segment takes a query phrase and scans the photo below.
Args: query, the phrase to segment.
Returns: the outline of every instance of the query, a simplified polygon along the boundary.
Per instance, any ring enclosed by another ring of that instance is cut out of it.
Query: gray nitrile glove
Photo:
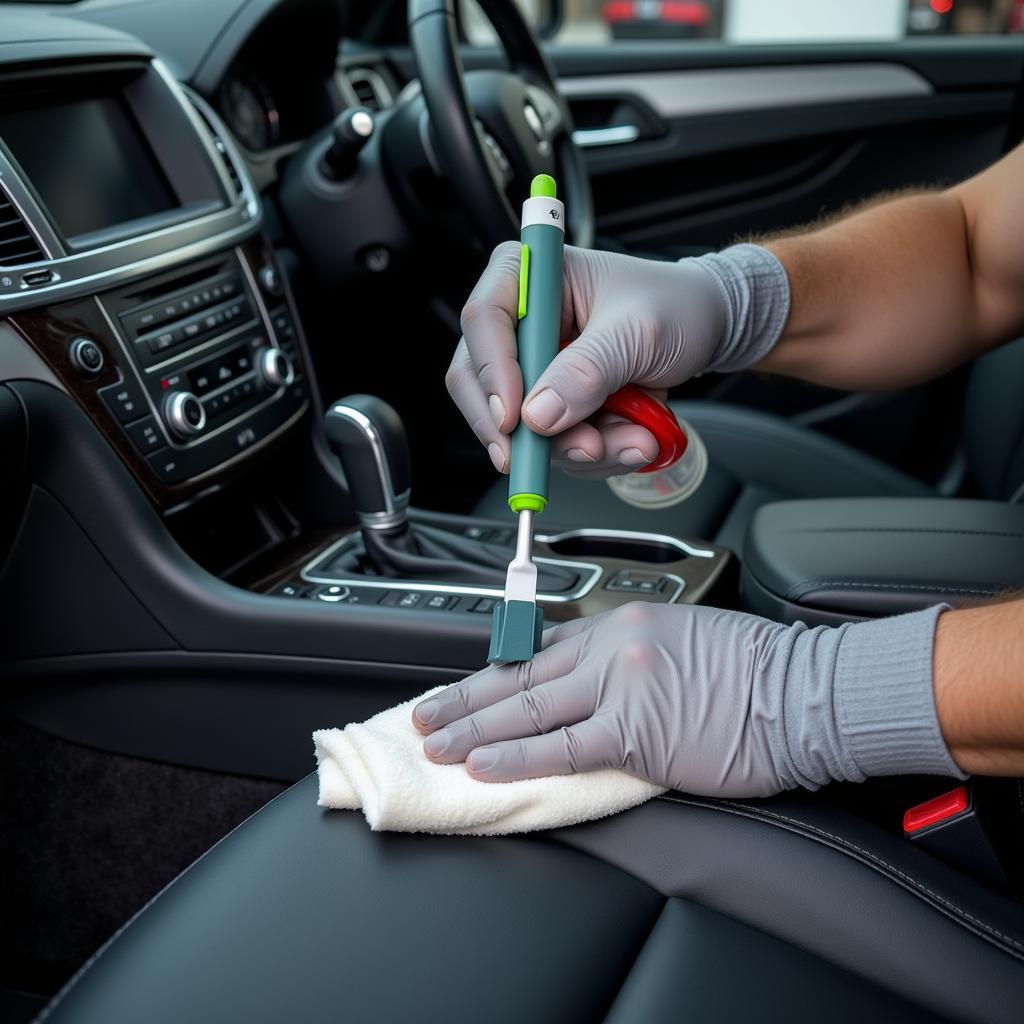
[[[837,627],[785,626],[751,615],[705,607],[633,603],[611,612],[555,627],[545,634],[545,646],[532,662],[488,668],[417,705],[412,722],[426,734],[425,754],[440,764],[466,761],[471,774],[482,781],[499,782],[616,767],[657,784],[698,794],[731,797],[765,796],[799,786],[814,789],[832,780],[861,781],[869,776],[910,773],[962,776],[948,752],[938,724],[933,694],[932,657],[935,623],[944,606],[900,617]]]
[[[657,456],[657,442],[646,429],[607,415],[595,424],[585,422],[615,390],[628,383],[638,384],[664,399],[665,390],[705,371],[746,369],[764,357],[776,342],[788,317],[789,291],[785,269],[770,251],[755,245],[738,245],[719,253],[675,263],[642,259],[620,254],[565,247],[561,337],[577,339],[553,361],[524,401],[515,337],[518,296],[519,244],[498,245],[462,313],[463,334],[446,377],[449,391],[499,471],[507,471],[511,434],[521,414],[532,429],[554,437],[552,461],[580,477],[600,477],[633,471]]]

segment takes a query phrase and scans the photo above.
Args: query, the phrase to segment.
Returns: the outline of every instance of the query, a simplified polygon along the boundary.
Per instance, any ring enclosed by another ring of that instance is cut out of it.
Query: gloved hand
[[[413,713],[413,725],[428,736],[423,749],[435,763],[466,762],[472,776],[497,783],[615,766],[660,785],[698,794],[734,797],[765,796],[798,786],[814,789],[832,780],[862,781],[866,776],[909,772],[960,775],[942,739],[935,710],[931,670],[935,622],[943,606],[907,616],[833,628],[782,625],[751,615],[711,608],[634,602],[614,611],[552,628],[534,661],[486,669],[418,704]]]
[[[557,356],[524,400],[515,339],[518,299],[519,244],[509,242],[498,246],[462,313],[463,335],[447,374],[448,389],[500,472],[508,472],[511,434],[521,415],[533,431],[554,437],[552,461],[579,477],[598,478],[639,469],[657,455],[657,442],[645,428],[605,415],[594,424],[583,422],[625,383],[637,384],[664,400],[665,390],[707,370],[730,371],[752,366],[771,350],[785,326],[789,307],[789,284],[784,267],[769,250],[749,243],[678,263],[646,260],[620,254],[565,247],[561,337],[576,340]]]
[[[663,400],[666,389],[704,370],[712,361],[725,324],[723,293],[709,273],[692,261],[680,264],[646,260],[614,253],[565,247],[561,337],[577,339],[554,359],[524,402],[516,344],[520,244],[510,242],[499,245],[461,313],[463,333],[446,378],[450,393],[499,470],[506,473],[511,450],[509,435],[522,415],[530,427],[540,433],[554,436],[552,462],[583,477],[599,477],[632,471],[656,458],[658,445],[650,431],[616,417],[604,417],[597,425],[584,422],[618,387],[631,382],[646,388]]]

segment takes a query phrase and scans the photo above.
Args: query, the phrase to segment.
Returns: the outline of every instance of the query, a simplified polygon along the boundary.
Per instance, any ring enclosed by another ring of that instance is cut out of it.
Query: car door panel
[[[592,131],[636,124],[633,140],[584,147],[594,194],[598,231],[605,244],[645,254],[678,258],[811,222],[868,197],[896,190],[947,185],[972,175],[999,157],[1010,141],[1024,72],[1024,40],[983,37],[873,44],[740,46],[714,43],[620,43],[599,47],[549,47],[549,52],[579,128]],[[955,438],[957,381],[882,396],[858,396],[836,403],[838,393],[801,384],[736,376],[686,385],[685,391],[796,416],[812,412],[815,426],[918,474],[938,475]],[[922,451],[922,438],[931,438],[931,449]]]

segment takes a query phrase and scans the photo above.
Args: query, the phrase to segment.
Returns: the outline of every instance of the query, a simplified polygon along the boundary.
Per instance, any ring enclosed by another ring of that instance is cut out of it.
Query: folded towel
[[[319,774],[319,805],[327,808],[361,810],[374,831],[428,832],[442,834],[501,835],[564,826],[600,818],[634,807],[664,792],[663,788],[637,778],[619,769],[606,769],[580,774],[503,783],[484,783],[471,778],[463,764],[437,765],[428,760],[422,750],[423,738],[412,725],[411,714],[415,704],[445,687],[438,687],[413,700],[385,710],[362,724],[350,724],[344,729],[322,729],[313,734]]]

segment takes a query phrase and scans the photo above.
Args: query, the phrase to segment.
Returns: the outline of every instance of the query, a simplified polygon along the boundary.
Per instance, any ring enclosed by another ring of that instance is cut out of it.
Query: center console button
[[[193,393],[185,391],[176,391],[167,396],[164,403],[164,413],[165,419],[172,432],[183,439],[200,433],[206,424],[206,413],[201,402]]]
[[[95,341],[87,337],[78,337],[71,342],[68,353],[71,364],[82,376],[93,377],[100,373],[104,364],[104,354]]]
[[[164,447],[166,443],[155,418],[151,415],[138,420],[127,426],[126,430],[137,449],[144,455],[148,455]]]
[[[118,421],[123,424],[127,424],[145,415],[148,411],[144,398],[138,388],[133,383],[124,380],[120,382],[100,389],[96,392],[101,398]]]
[[[350,595],[350,590],[347,586],[341,585],[329,585],[318,588],[313,595],[314,599],[324,602],[331,603],[338,603],[343,601]]]

